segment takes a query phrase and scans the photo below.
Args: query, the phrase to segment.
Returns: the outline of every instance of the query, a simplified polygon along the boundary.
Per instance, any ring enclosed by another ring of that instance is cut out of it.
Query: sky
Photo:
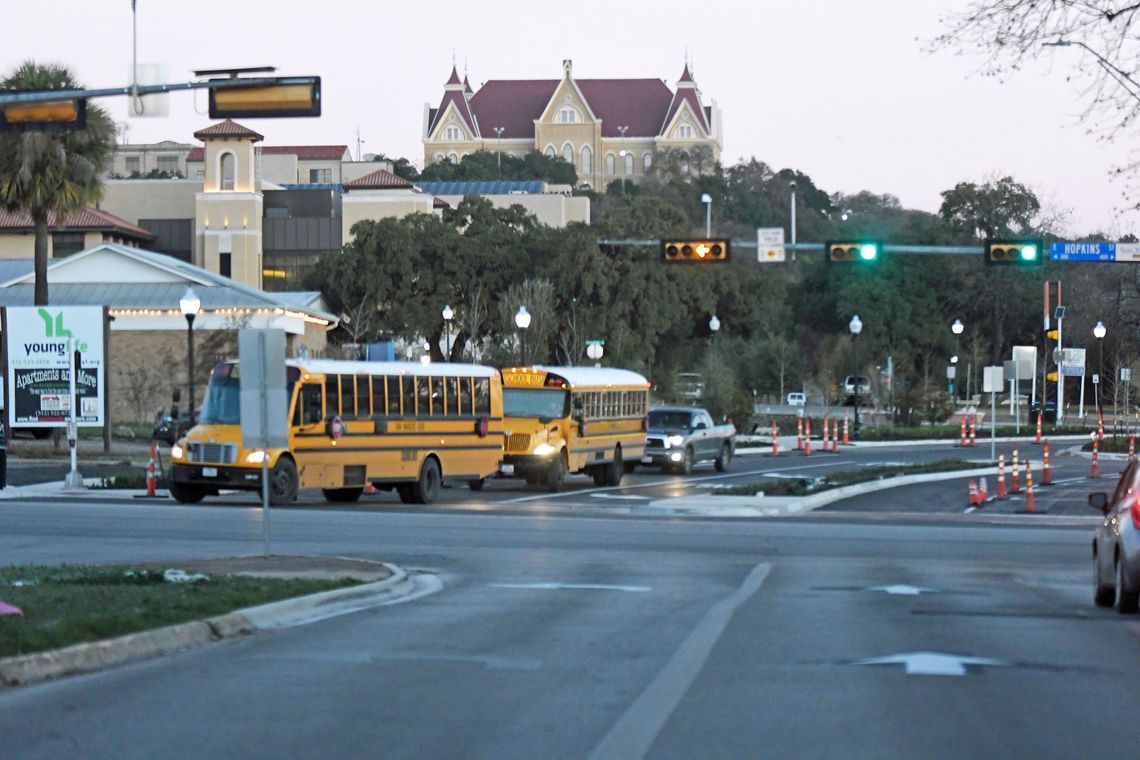
[[[1051,214],[1063,214],[1072,239],[1099,230],[1115,236],[1140,231],[1140,216],[1123,213],[1125,184],[1109,175],[1131,155],[1130,142],[1103,143],[1082,122],[1082,89],[1068,77],[1095,64],[1076,49],[1051,49],[1041,61],[1003,80],[982,76],[982,53],[928,50],[946,15],[964,9],[967,0],[817,0],[813,2],[714,0],[627,0],[621,4],[587,0],[562,5],[521,0],[476,4],[442,0],[426,3],[197,0],[193,3],[137,0],[138,62],[165,65],[169,81],[191,81],[192,70],[271,65],[282,75],[320,75],[323,87],[323,114],[319,119],[241,120],[266,136],[265,145],[346,144],[355,152],[358,128],[364,151],[422,162],[423,104],[440,102],[453,59],[476,88],[489,79],[557,79],[567,57],[577,78],[661,78],[673,89],[688,57],[706,103],[713,98],[722,110],[724,129],[723,164],[755,157],[775,168],[800,169],[826,192],[893,194],[905,207],[937,212],[941,193],[962,181],[981,182],[1007,175],[1031,188]],[[126,86],[132,58],[131,0],[49,0],[11,4],[4,11],[7,31],[0,53],[0,71],[7,72],[24,60],[65,63],[88,88]],[[209,124],[204,92],[173,94],[167,118],[128,118],[126,97],[101,100],[115,120],[128,123],[128,142],[193,141],[192,132]]]

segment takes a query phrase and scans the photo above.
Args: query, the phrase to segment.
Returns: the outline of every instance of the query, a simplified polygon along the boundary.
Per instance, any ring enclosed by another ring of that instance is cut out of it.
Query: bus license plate
[[[505,475],[514,475],[514,464],[501,464],[500,467],[500,472]]]
[[[214,478],[218,476],[218,471],[216,467],[202,467],[202,476],[209,478]]]

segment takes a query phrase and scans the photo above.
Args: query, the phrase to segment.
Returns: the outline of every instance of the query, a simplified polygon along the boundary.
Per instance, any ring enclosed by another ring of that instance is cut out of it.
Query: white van
[[[806,394],[802,392],[792,392],[787,394],[787,405],[794,406],[805,406],[806,402]]]

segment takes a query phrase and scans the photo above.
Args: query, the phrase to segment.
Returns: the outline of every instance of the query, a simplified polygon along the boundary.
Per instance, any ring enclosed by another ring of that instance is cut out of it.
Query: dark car
[[[1099,606],[1114,606],[1121,614],[1136,613],[1140,604],[1140,491],[1140,465],[1134,457],[1129,462],[1112,493],[1101,492],[1089,494],[1088,501],[1090,506],[1101,511],[1104,517],[1102,524],[1095,531],[1092,543],[1094,571],[1094,603]]]
[[[1055,400],[1049,400],[1044,403],[1044,420],[1055,424],[1056,420],[1057,405]],[[1042,412],[1042,402],[1038,399],[1030,404],[1029,412],[1031,421],[1036,421],[1038,414]]]

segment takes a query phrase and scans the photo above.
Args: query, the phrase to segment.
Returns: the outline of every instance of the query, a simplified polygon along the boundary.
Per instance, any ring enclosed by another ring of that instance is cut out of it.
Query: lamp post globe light
[[[711,237],[711,207],[712,199],[711,195],[707,193],[703,193],[701,197],[701,202],[706,204],[706,237]]]
[[[964,325],[960,319],[956,319],[951,326],[951,330],[955,337],[955,347],[954,354],[951,359],[951,364],[955,366],[958,362],[959,350],[959,339],[964,330]],[[957,401],[957,396],[956,369],[955,371],[955,377],[951,379],[951,393],[952,401]]]
[[[1099,355],[1098,368],[1098,378],[1102,383],[1104,378],[1103,367],[1103,340],[1107,331],[1102,321],[1098,321],[1093,330],[1094,337],[1098,340]],[[1093,387],[1097,395],[1096,402],[1098,415],[1102,415],[1102,401],[1099,395],[1099,384]]]
[[[718,317],[714,313],[711,317],[708,324],[711,332],[715,334],[720,330],[721,323]]]
[[[186,320],[187,324],[188,356],[188,381],[190,422],[194,424],[196,417],[195,392],[194,380],[193,323],[201,308],[201,302],[199,298],[194,292],[191,286],[188,286],[186,291],[179,301],[180,309]]]
[[[588,358],[597,363],[600,361],[604,354],[604,348],[600,342],[592,342],[588,344],[586,351]]]
[[[441,313],[443,319],[445,323],[445,361],[450,361],[451,345],[451,339],[450,335],[451,321],[455,315],[450,305],[445,305]]]
[[[525,337],[527,328],[531,325],[532,316],[527,310],[524,305],[520,305],[519,309],[514,318],[515,323],[520,332],[521,338],[521,359],[520,364],[526,364],[526,352]]]
[[[854,315],[849,324],[849,329],[852,335],[853,343],[853,355],[855,367],[853,373],[854,397],[854,434],[857,439],[860,433],[859,400],[859,367],[857,343],[857,339],[863,328],[863,324],[858,315]]]

